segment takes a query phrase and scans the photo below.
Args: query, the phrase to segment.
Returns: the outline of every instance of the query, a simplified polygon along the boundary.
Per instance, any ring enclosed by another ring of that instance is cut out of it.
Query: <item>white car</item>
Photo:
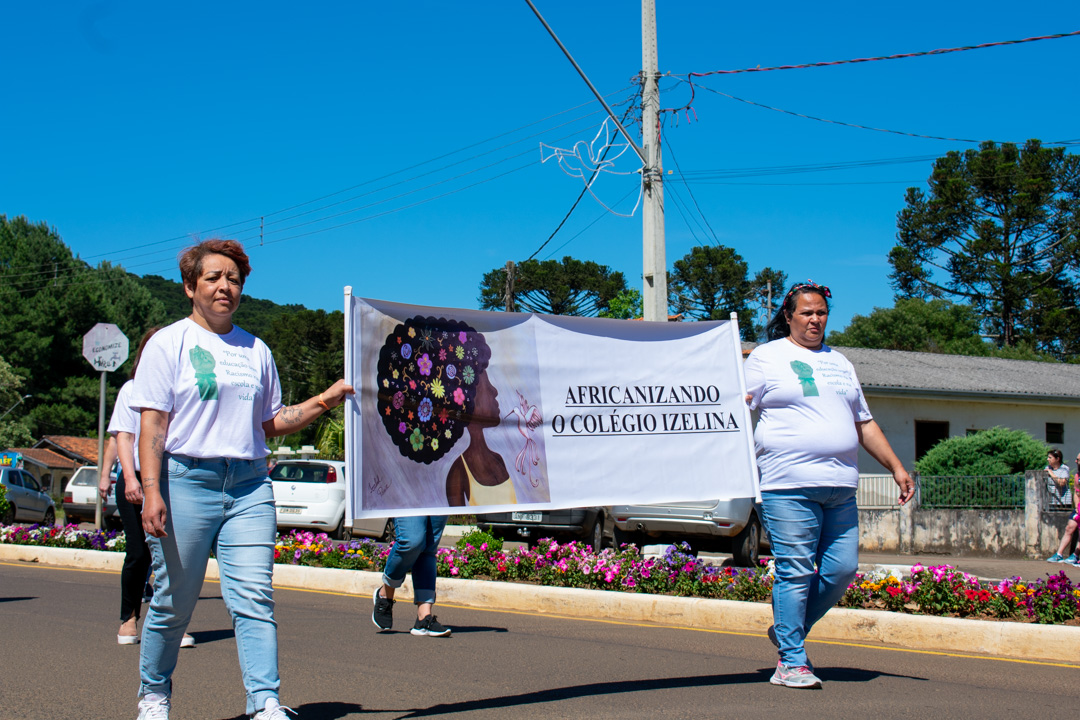
[[[392,535],[392,521],[386,518],[357,520],[351,528],[345,524],[345,494],[346,482],[344,461],[314,459],[310,460],[284,460],[277,463],[270,472],[277,511],[277,527],[287,529],[298,528],[328,533],[333,539],[350,540],[354,534],[382,538]]]
[[[63,503],[66,523],[94,522],[96,513],[96,498],[98,494],[98,466],[84,466],[77,469],[65,489]],[[108,497],[102,504],[102,513],[106,523],[115,527],[122,525],[117,510],[115,494],[115,476],[113,478]]]

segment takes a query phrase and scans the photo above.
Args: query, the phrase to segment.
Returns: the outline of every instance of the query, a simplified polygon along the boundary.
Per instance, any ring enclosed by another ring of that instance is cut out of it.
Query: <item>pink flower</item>
[[[453,401],[459,405],[463,405],[465,397],[462,388],[456,388],[453,394]]]
[[[450,575],[455,576],[459,574],[459,573],[458,569],[456,567],[452,567],[450,571]]]

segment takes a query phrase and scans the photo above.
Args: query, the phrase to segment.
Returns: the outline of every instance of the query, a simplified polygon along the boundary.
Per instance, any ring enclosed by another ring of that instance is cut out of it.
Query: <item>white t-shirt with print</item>
[[[119,391],[107,432],[114,436],[121,432],[132,433],[134,437],[134,464],[136,472],[140,471],[138,448],[141,420],[139,413],[130,406],[130,399],[134,390],[134,380],[127,380]]]
[[[230,332],[218,336],[186,317],[156,333],[143,349],[130,407],[168,411],[169,421],[165,449],[167,453],[203,458],[224,457],[240,459],[256,459],[269,455],[262,423],[273,418],[282,407],[280,382],[272,354],[264,342],[234,325]]]
[[[872,420],[853,366],[844,356],[825,345],[816,351],[808,350],[785,338],[760,345],[752,351],[745,364],[745,375],[752,408],[761,411],[754,435],[762,490],[828,486],[858,487],[858,437],[855,423]]]

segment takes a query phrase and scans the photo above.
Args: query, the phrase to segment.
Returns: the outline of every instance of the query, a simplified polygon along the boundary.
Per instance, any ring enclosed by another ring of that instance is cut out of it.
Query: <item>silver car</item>
[[[56,515],[54,502],[50,496],[42,491],[37,479],[24,470],[15,468],[0,468],[0,485],[4,486],[9,507],[3,518],[0,518],[0,522],[7,524],[17,521],[34,522],[49,526],[55,525]]]
[[[610,510],[615,526],[614,534],[616,546],[633,541],[637,545],[687,542],[695,550],[731,552],[734,565],[751,567],[757,564],[763,533],[753,498],[736,498],[727,500],[716,500],[648,505],[629,505],[613,506]]]

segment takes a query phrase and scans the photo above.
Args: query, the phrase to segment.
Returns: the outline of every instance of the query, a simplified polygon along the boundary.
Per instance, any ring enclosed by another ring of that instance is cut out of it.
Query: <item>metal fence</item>
[[[1025,504],[1025,482],[1023,474],[998,476],[923,476],[915,475],[917,507],[932,509],[957,508],[1022,508]],[[858,506],[862,509],[898,509],[898,489],[891,475],[860,475],[857,497]],[[1052,510],[1067,510],[1072,506],[1063,504],[1046,489],[1048,497],[1047,507]]]
[[[884,474],[882,475],[860,475],[856,499],[859,509],[899,509],[898,500],[899,493],[898,488],[891,475]]]
[[[941,508],[1023,508],[1025,504],[1025,482],[1023,474],[995,476],[917,476],[918,507],[930,509]]]

